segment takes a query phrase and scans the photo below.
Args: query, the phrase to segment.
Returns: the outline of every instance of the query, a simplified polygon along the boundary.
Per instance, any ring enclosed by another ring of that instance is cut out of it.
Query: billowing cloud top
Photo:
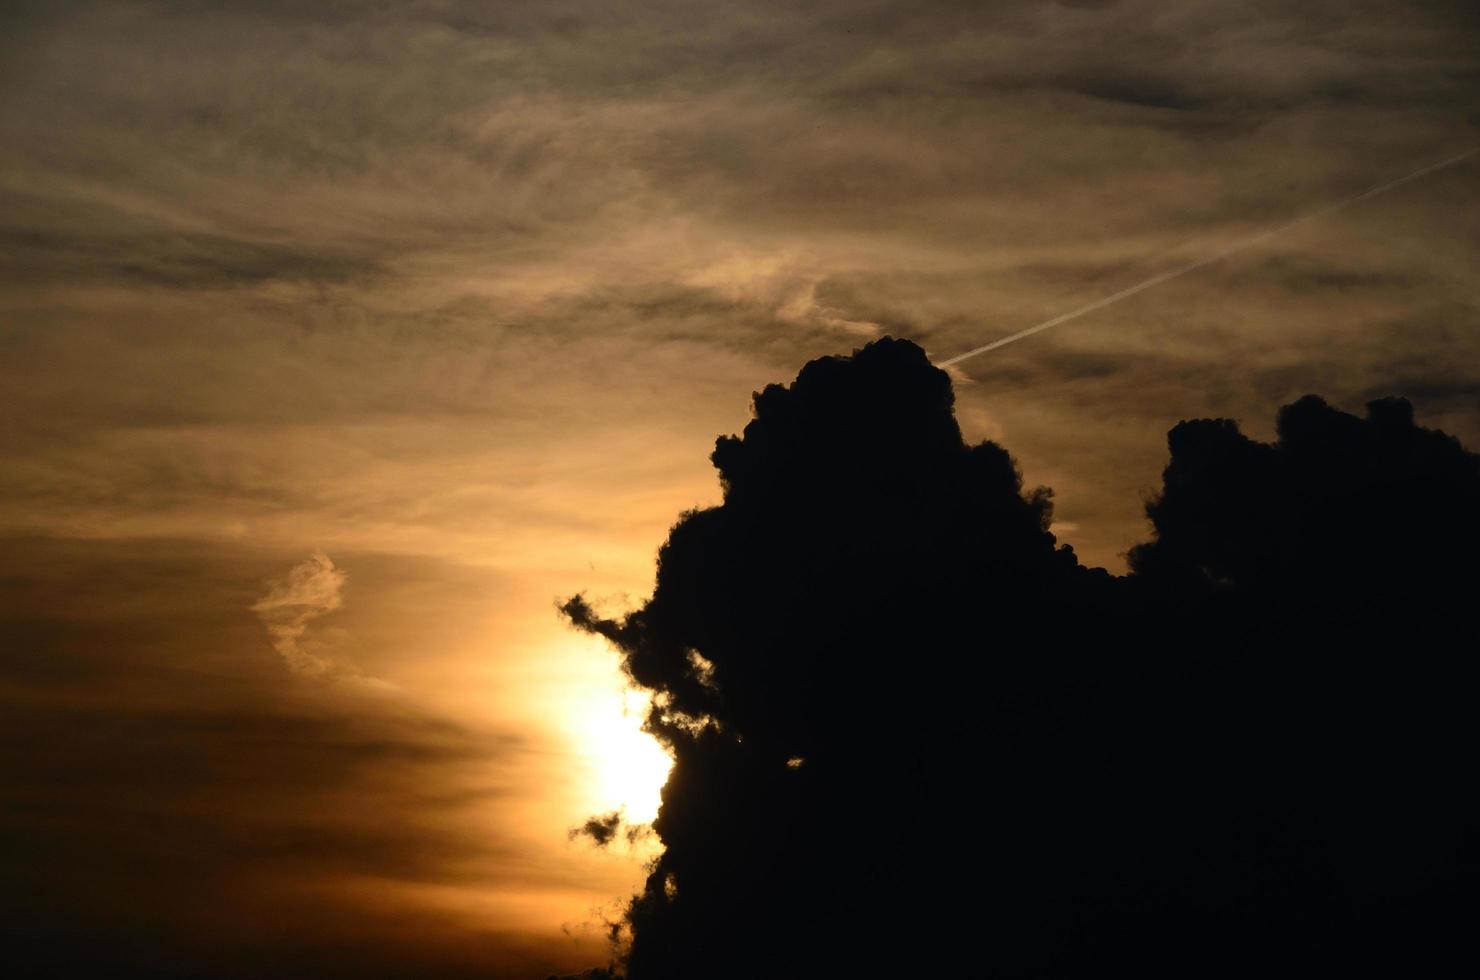
[[[1480,459],[1444,433],[1417,427],[1407,401],[1375,401],[1361,420],[1309,396],[1283,409],[1274,446],[1246,439],[1229,420],[1184,422],[1173,429],[1163,492],[1149,507],[1157,537],[1134,552],[1135,574],[1119,580],[1084,568],[1048,534],[1048,493],[1025,494],[1010,457],[991,442],[968,447],[953,423],[949,380],[913,344],[884,339],[853,354],[810,362],[791,385],[761,391],[743,437],[720,439],[713,458],[726,488],[723,504],[684,515],[661,552],[654,596],[619,622],[598,617],[579,597],[565,607],[575,624],[615,642],[633,679],[657,694],[649,725],[676,753],[656,829],[665,849],[631,908],[630,977],[761,976],[780,962],[796,974],[1070,976],[1132,968],[1151,975],[1238,974],[1273,960],[1306,966],[1445,961],[1468,942],[1457,899],[1480,878],[1464,843],[1476,814],[1460,778],[1475,732],[1470,601],[1480,583]]]

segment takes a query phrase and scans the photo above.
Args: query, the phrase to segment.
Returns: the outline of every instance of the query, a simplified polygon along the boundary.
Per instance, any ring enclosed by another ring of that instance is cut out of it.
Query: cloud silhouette
[[[1298,603],[1307,617],[1319,612],[1331,626],[1390,620],[1397,606],[1429,605],[1445,611],[1477,581],[1474,566],[1460,559],[1480,545],[1480,460],[1446,434],[1416,426],[1411,403],[1397,397],[1369,402],[1365,420],[1336,410],[1317,397],[1307,396],[1281,410],[1273,446],[1249,440],[1228,419],[1182,422],[1169,433],[1171,461],[1164,475],[1164,492],[1148,509],[1157,539],[1134,550],[1131,565],[1143,575],[1172,569],[1285,606]],[[1410,629],[1430,618],[1403,624]]]
[[[619,810],[607,814],[591,817],[580,826],[572,830],[569,835],[572,840],[581,837],[587,837],[596,847],[605,847],[616,839],[623,823],[623,813]]]
[[[1277,960],[1300,968],[1438,962],[1462,943],[1459,897],[1476,883],[1463,778],[1475,727],[1464,701],[1475,677],[1466,648],[1480,502],[1478,460],[1447,435],[1416,426],[1408,402],[1377,401],[1362,420],[1308,397],[1281,411],[1277,444],[1257,444],[1226,420],[1185,422],[1173,429],[1164,490],[1149,507],[1157,537],[1134,551],[1129,577],[1086,568],[1050,532],[1050,492],[1025,489],[1009,453],[991,442],[967,446],[954,419],[951,381],[914,344],[885,338],[852,354],[809,362],[792,385],[766,387],[742,436],[719,439],[712,457],[725,491],[722,505],[684,514],[660,551],[653,597],[622,619],[603,618],[579,595],[563,607],[573,624],[613,641],[632,680],[656,695],[648,726],[676,757],[654,828],[665,848],[630,908],[629,976],[916,975],[1068,976],[1124,968],[1157,975],[1234,975]]]

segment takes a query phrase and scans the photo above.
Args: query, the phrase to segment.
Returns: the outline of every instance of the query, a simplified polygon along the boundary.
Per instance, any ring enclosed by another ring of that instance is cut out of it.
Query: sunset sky
[[[720,500],[708,455],[715,437],[744,427],[752,391],[884,333],[912,339],[943,360],[1480,143],[1480,7],[1471,0],[1076,0],[996,3],[502,2],[48,2],[0,7],[0,637],[0,910],[17,938],[166,970],[229,962],[243,975],[540,977],[606,962],[605,920],[640,881],[650,843],[596,849],[568,832],[596,812],[652,819],[665,765],[607,648],[561,624],[555,603],[582,590],[608,612],[631,607],[652,587],[655,550],[680,512]],[[1480,156],[1104,310],[959,366],[958,415],[969,440],[997,439],[1056,497],[1056,533],[1086,561],[1122,571],[1177,419],[1228,415],[1262,438],[1276,407],[1312,390],[1348,410],[1387,393],[1409,396],[1427,424],[1480,443]]]

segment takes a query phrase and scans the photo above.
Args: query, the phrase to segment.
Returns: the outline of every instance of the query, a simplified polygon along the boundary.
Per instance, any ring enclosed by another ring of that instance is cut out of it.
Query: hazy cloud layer
[[[19,382],[4,397],[27,468],[23,509],[78,501],[77,460],[53,459],[57,435],[112,444],[141,423],[254,426],[411,417],[586,419],[630,431],[676,400],[702,407],[688,438],[736,425],[722,397],[877,330],[916,338],[943,357],[1013,331],[1262,227],[1473,144],[1475,15],[1465,3],[1125,3],[932,5],[643,4],[633,7],[345,3],[304,12],[287,5],[62,4],[14,8],[1,114],[10,137],[0,159],[8,357]],[[1087,488],[1116,477],[1137,488],[1152,482],[1159,420],[1189,414],[1257,415],[1310,387],[1362,399],[1435,369],[1431,410],[1453,427],[1474,403],[1475,182],[1471,166],[1407,189],[972,368],[966,422],[1012,437],[1029,471],[1062,487],[1062,514],[1084,528],[1086,553],[1109,563],[1134,539],[1140,518],[1129,505],[1102,505]],[[177,454],[167,471],[200,470],[199,449],[173,428],[155,432]],[[1110,418],[1109,427],[1063,425],[1057,413]],[[76,398],[75,378],[108,377]]]

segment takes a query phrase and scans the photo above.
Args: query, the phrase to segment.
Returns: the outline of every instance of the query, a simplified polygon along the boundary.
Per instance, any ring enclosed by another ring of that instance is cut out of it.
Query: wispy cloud
[[[323,645],[310,636],[310,622],[342,607],[346,575],[324,552],[315,552],[283,576],[270,582],[266,593],[250,607],[265,625],[273,646],[293,673],[302,676],[324,676],[338,667]]]

